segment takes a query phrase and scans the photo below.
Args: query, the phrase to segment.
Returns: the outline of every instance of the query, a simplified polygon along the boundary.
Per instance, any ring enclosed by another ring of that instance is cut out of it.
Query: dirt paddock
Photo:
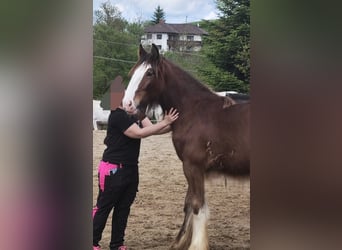
[[[181,161],[177,157],[173,147],[170,134],[165,134],[142,139],[139,168],[140,176],[139,192],[131,210],[126,231],[125,244],[132,250],[167,250],[176,236],[183,221],[183,204],[187,188],[187,184],[183,174]],[[228,179],[226,187],[224,179],[219,179],[206,183],[206,197],[210,211],[210,217],[208,227],[210,250],[243,249],[250,249],[250,189],[249,180],[239,181]],[[98,187],[97,172],[97,167],[105,147],[103,141],[106,131],[93,131],[93,204],[95,205]],[[109,218],[100,243],[103,249],[109,249],[111,218]]]

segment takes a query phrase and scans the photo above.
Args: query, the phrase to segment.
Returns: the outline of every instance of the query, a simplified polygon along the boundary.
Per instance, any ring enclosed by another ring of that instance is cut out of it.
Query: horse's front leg
[[[188,190],[185,199],[184,207],[184,211],[185,215],[184,216],[184,220],[181,228],[174,242],[171,247],[171,250],[177,250],[188,249],[191,243],[192,235],[192,216],[193,216],[191,204],[189,197],[191,197],[190,192],[190,187],[188,187]]]
[[[185,213],[185,217],[183,225],[177,237],[176,242],[182,242],[182,244],[172,245],[177,247],[172,249],[193,250],[208,250],[209,248],[207,232],[207,222],[209,214],[207,206],[205,202],[204,177],[204,172],[203,168],[194,164],[183,162],[183,170],[189,185],[188,190],[185,201],[185,205],[184,209]]]
[[[207,230],[207,222],[209,218],[209,211],[207,205],[205,201],[205,189],[204,182],[205,184],[204,175],[204,167],[197,165],[192,164],[186,169],[185,173],[188,177],[189,186],[191,186],[192,194],[190,198],[193,212],[192,225],[192,238],[190,247],[187,249],[192,250],[208,250],[209,246]]]

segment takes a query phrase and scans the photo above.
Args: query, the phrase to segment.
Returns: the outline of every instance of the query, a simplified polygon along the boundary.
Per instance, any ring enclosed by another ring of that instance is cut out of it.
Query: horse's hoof
[[[200,246],[202,247],[196,246],[191,246],[187,249],[190,250],[209,250],[209,247],[207,246]]]

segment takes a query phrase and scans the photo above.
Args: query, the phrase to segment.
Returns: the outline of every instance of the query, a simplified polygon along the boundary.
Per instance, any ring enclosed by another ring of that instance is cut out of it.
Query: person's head
[[[124,84],[123,83],[123,79],[121,76],[117,76],[111,84],[110,98],[110,102],[111,110],[115,110],[118,107],[122,105],[122,100],[124,96],[125,88]]]

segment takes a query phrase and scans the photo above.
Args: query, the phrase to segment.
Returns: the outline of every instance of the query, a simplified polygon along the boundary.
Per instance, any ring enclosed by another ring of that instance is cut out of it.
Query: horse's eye
[[[146,73],[147,76],[152,76],[154,73],[153,69],[148,69]]]

